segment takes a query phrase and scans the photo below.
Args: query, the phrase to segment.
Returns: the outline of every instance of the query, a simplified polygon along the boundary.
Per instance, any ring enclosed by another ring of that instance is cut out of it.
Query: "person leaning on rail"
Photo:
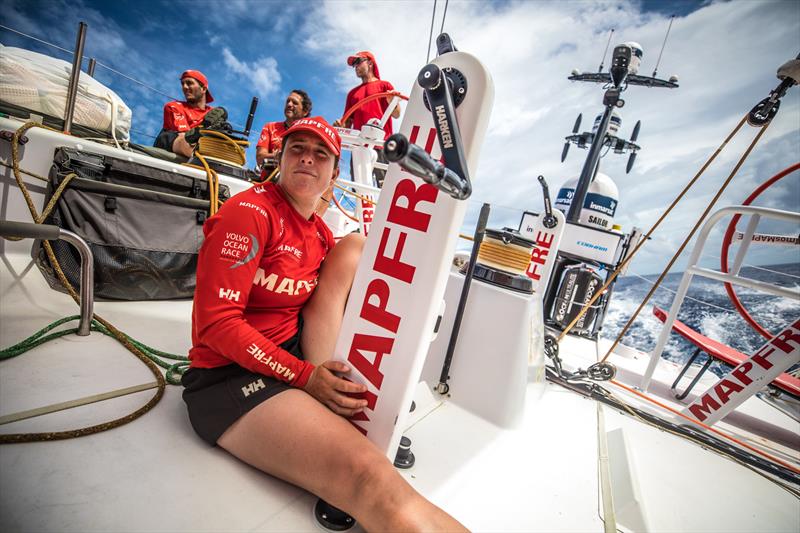
[[[336,243],[330,230],[315,212],[321,196],[338,176],[341,141],[337,131],[319,116],[297,120],[284,134],[280,156],[280,175],[277,181],[258,185],[231,198],[203,226],[205,238],[199,253],[193,311],[191,363],[182,380],[191,426],[209,445],[216,445],[258,469],[306,489],[355,517],[366,530],[409,531],[464,530],[462,525],[416,492],[378,449],[347,420],[364,409],[368,401],[352,395],[366,392],[366,387],[338,376],[349,374],[349,366],[332,358],[348,295],[363,246],[363,237],[355,232]]]
[[[207,105],[215,100],[208,89],[208,80],[202,72],[195,70],[187,70],[181,74],[181,86],[186,101],[172,101],[165,104],[164,109],[163,126],[155,141],[154,146],[188,158],[192,156],[193,150],[199,139],[201,129],[223,130],[227,120],[227,111],[221,107],[212,107]]]

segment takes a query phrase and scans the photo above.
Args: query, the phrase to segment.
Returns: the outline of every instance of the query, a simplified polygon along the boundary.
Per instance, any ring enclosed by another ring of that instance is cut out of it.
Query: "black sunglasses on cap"
[[[352,66],[355,67],[359,65],[361,63],[368,60],[366,59],[368,58],[358,57],[360,58],[356,58],[352,63]]]

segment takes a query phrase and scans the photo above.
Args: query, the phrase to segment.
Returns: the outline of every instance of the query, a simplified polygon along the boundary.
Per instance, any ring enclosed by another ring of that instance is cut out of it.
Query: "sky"
[[[445,0],[438,0],[434,17],[434,38],[442,26],[460,50],[474,55],[489,69],[495,84],[495,100],[462,232],[471,235],[481,203],[492,204],[489,227],[517,226],[523,211],[541,211],[543,203],[536,177],[544,174],[554,198],[562,183],[580,173],[586,152],[573,146],[565,163],[560,162],[561,149],[577,115],[583,113],[582,131],[589,129],[595,116],[603,112],[601,85],[566,80],[573,68],[589,73],[597,70],[612,28],[611,46],[632,40],[645,49],[640,74],[653,72],[672,14],[675,18],[658,69],[659,77],[679,76],[679,90],[630,87],[623,95],[621,136],[628,138],[637,119],[642,121],[639,156],[631,173],[625,174],[626,156],[604,156],[599,169],[614,180],[621,192],[615,221],[627,232],[635,226],[647,231],[748,110],[777,86],[776,68],[800,52],[800,2],[795,0],[671,1],[640,0],[578,1],[450,1],[443,21]],[[281,120],[285,96],[294,88],[305,89],[313,99],[313,112],[332,121],[342,115],[346,92],[359,82],[345,59],[355,51],[367,49],[376,54],[382,76],[407,95],[426,58],[434,0],[304,2],[177,0],[164,1],[4,0],[0,24],[72,50],[79,20],[89,23],[85,54],[144,84],[137,84],[100,66],[94,76],[122,97],[133,111],[132,141],[150,145],[161,126],[162,108],[169,96],[180,97],[179,74],[190,67],[205,72],[217,104],[226,107],[234,125],[243,126],[252,96],[260,97],[250,141],[254,144],[264,122]],[[757,132],[747,126],[725,149],[680,206],[663,223],[630,266],[633,273],[660,273]],[[780,112],[717,204],[740,203],[752,190],[775,173],[800,160],[800,87],[793,87],[784,98]],[[758,201],[761,206],[800,209],[800,171],[773,185]],[[0,42],[71,60],[70,55],[0,28]],[[773,264],[800,261],[798,249],[763,248],[756,251],[753,264]],[[714,231],[703,264],[717,264],[723,225]],[[760,231],[796,235],[798,227],[764,225]],[[254,145],[248,152],[250,164],[254,164]],[[672,271],[682,269],[683,258]]]

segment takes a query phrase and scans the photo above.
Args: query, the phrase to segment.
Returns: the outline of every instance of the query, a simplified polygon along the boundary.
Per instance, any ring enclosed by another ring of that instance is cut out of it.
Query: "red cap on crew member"
[[[360,58],[367,59],[371,61],[373,65],[373,73],[376,78],[380,79],[379,68],[374,56],[371,52],[367,51],[360,51],[348,57],[347,62],[348,66],[352,66],[355,61]]]
[[[284,139],[294,133],[301,131],[306,131],[314,134],[319,137],[336,156],[340,156],[341,150],[341,139],[337,131],[321,116],[303,118],[295,121],[283,135]]]
[[[206,102],[209,103],[214,101],[213,95],[212,96],[208,87],[208,81],[205,75],[201,72],[197,70],[187,70],[183,72],[180,78],[182,80],[187,77],[193,78],[203,85],[207,89],[206,96]]]

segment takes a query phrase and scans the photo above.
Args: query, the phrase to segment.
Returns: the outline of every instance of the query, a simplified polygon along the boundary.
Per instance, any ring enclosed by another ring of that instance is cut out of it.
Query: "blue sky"
[[[542,204],[535,177],[544,173],[554,196],[560,184],[579,173],[585,153],[573,147],[565,164],[559,162],[560,149],[577,113],[583,112],[585,130],[601,110],[602,92],[596,85],[570,83],[566,78],[574,67],[587,72],[597,69],[611,28],[615,29],[612,45],[635,40],[646,49],[641,72],[651,74],[672,14],[677,16],[658,70],[661,76],[679,75],[681,88],[676,91],[632,88],[626,93],[622,133],[628,135],[637,118],[643,121],[640,143],[644,147],[631,174],[624,173],[625,158],[604,157],[600,170],[610,175],[621,189],[617,221],[628,231],[634,225],[648,229],[665,206],[698,169],[742,115],[776,85],[775,68],[800,52],[800,1],[735,0],[730,2],[658,1],[651,0],[458,2],[450,1],[444,26],[461,50],[472,53],[487,65],[497,87],[494,107],[463,232],[471,233],[481,202],[493,204],[491,226],[516,225],[523,210],[539,211]],[[306,89],[314,101],[314,112],[332,120],[341,116],[346,92],[359,81],[344,62],[348,54],[365,48],[376,52],[383,76],[408,95],[417,72],[425,62],[433,1],[311,2],[150,0],[106,2],[51,0],[5,0],[0,23],[72,50],[79,20],[89,23],[85,54],[160,91],[155,93],[98,66],[95,77],[120,95],[133,110],[133,140],[148,145],[160,128],[164,94],[181,97],[178,76],[186,68],[196,68],[207,74],[217,104],[225,106],[234,122],[243,125],[252,95],[260,100],[251,138],[254,142],[264,122],[282,119],[283,99],[292,88]],[[777,119],[722,200],[740,202],[756,185],[800,158],[800,90],[795,88],[787,96]],[[639,274],[659,271],[664,262],[664,251],[675,248],[752,137],[752,130],[746,140],[733,142],[694,193],[633,265]],[[795,176],[763,198],[767,206],[800,206],[800,181]],[[70,60],[69,55],[0,29],[0,42],[7,46],[20,46]],[[797,260],[797,251],[767,252],[761,263]],[[436,31],[440,27],[444,1],[437,2]],[[774,230],[790,234],[791,227]]]

